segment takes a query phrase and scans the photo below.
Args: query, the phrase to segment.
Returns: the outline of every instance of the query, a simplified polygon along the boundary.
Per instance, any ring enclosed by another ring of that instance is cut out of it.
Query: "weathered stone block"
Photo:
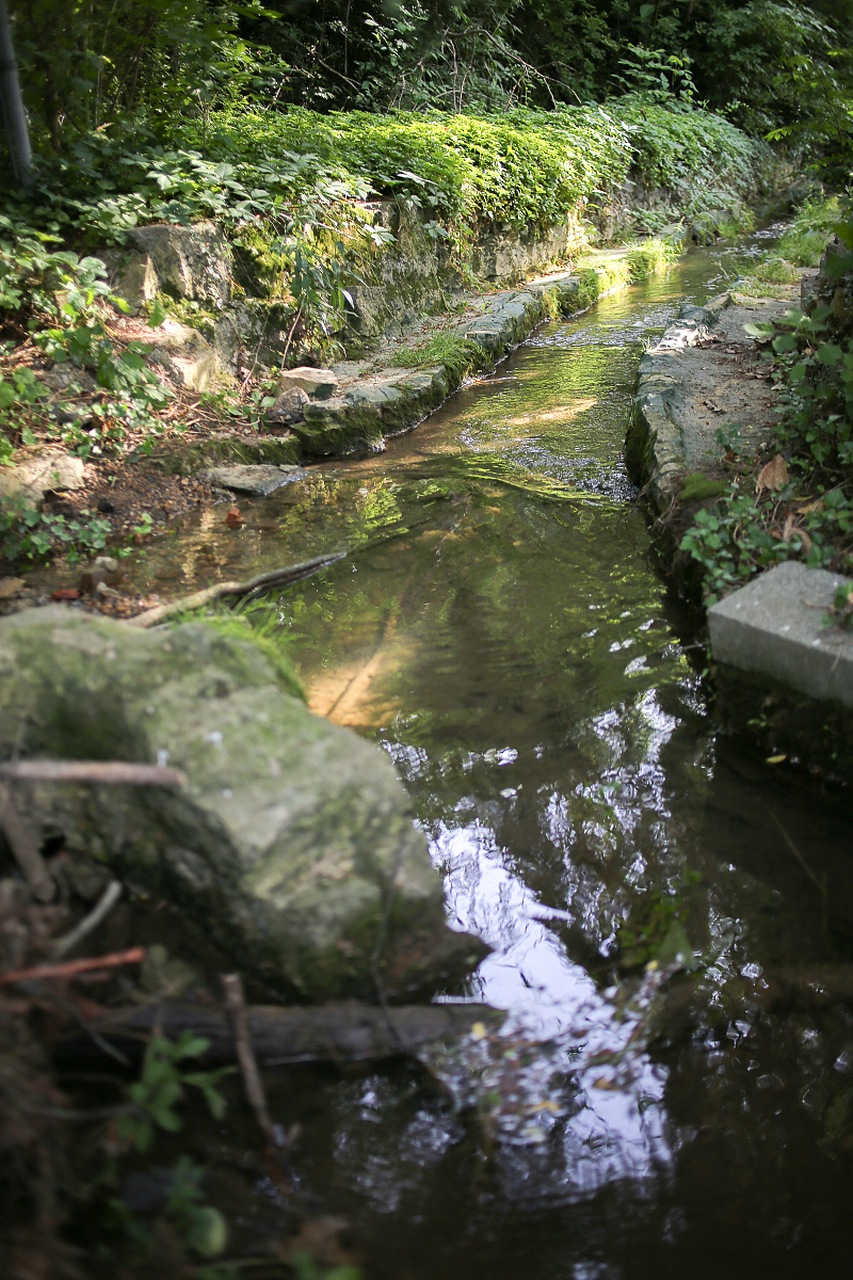
[[[302,468],[294,465],[279,466],[267,464],[235,464],[215,467],[202,473],[203,479],[235,492],[265,497],[286,484],[303,477],[306,473]]]
[[[198,391],[207,390],[212,383],[216,370],[216,357],[213,349],[198,331],[183,325],[171,319],[167,319],[156,332],[157,345],[151,349],[149,359],[163,367],[170,379],[178,385]]]
[[[266,420],[271,423],[280,423],[291,424],[301,420],[304,415],[304,407],[309,401],[309,395],[299,386],[293,386],[278,393],[274,405],[267,411]]]
[[[82,458],[56,450],[48,450],[15,466],[0,468],[0,497],[19,498],[29,506],[39,507],[46,493],[80,489],[84,487],[84,464]]]
[[[284,371],[279,375],[276,388],[276,395],[279,396],[294,388],[302,389],[310,399],[327,400],[336,394],[339,380],[332,370],[307,367],[301,367]]]
[[[711,653],[715,661],[745,672],[764,675],[817,699],[837,702],[853,708],[853,633],[837,626],[825,627],[822,619],[830,617],[835,590],[844,584],[853,591],[853,581],[822,570],[810,569],[797,562],[791,561],[780,564],[713,606],[708,613]]]
[[[192,226],[162,224],[134,228],[128,232],[128,239],[133,246],[150,257],[160,288],[176,297],[222,306],[231,299],[231,252],[225,237],[212,223],[200,223]]]

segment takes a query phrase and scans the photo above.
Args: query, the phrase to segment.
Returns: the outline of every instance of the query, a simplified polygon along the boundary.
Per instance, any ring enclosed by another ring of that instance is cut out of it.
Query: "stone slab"
[[[826,571],[807,568],[798,562],[790,561],[780,564],[708,609],[711,654],[715,662],[746,672],[766,676],[814,698],[853,707],[853,633],[835,625],[822,627],[822,620],[829,615],[837,587],[846,585],[853,591],[853,581]]]
[[[305,470],[295,465],[271,465],[267,464],[247,465],[234,464],[212,467],[202,474],[204,479],[236,492],[265,497],[284,485],[305,475]]]

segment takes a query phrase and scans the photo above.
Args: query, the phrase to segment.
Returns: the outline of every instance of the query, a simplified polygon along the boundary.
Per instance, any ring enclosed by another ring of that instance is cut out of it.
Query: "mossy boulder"
[[[187,784],[179,790],[19,783],[22,811],[41,837],[61,835],[70,851],[100,860],[131,884],[173,899],[232,953],[236,964],[286,992],[313,999],[377,995],[377,983],[390,998],[433,989],[482,958],[483,944],[446,928],[441,884],[393,767],[385,754],[353,733],[315,716],[286,687],[256,644],[221,635],[202,622],[149,632],[52,606],[0,620],[0,757],[166,762],[184,772]]]

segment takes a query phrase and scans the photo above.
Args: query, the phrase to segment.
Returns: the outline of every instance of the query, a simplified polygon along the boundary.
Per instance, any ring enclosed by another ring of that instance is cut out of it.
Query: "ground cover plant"
[[[568,107],[549,112],[518,108],[500,115],[397,112],[384,116],[363,112],[321,114],[296,108],[284,114],[237,106],[222,109],[208,127],[192,121],[177,125],[167,148],[143,129],[116,138],[87,134],[70,144],[63,156],[41,160],[38,197],[7,199],[6,213],[43,231],[96,243],[121,243],[127,229],[144,222],[216,219],[227,226],[279,218],[334,228],[338,204],[351,221],[350,204],[372,195],[413,200],[427,209],[445,235],[470,234],[479,226],[497,222],[514,229],[541,228],[564,221],[569,212],[593,211],[608,189],[619,186],[629,174],[649,185],[673,188],[682,208],[715,207],[752,192],[769,165],[770,149],[713,112],[645,101],[639,94],[603,105]]]
[[[752,290],[765,291],[767,266],[779,263],[783,271],[817,261],[832,231],[838,234],[834,252],[827,257],[822,284],[809,310],[790,307],[780,325],[749,325],[746,330],[766,345],[766,354],[782,387],[783,415],[776,430],[775,451],[761,464],[745,456],[738,432],[718,433],[721,456],[735,473],[720,500],[699,510],[680,545],[702,568],[705,599],[710,604],[763,569],[793,557],[809,566],[853,574],[853,221],[849,212],[841,214],[837,200],[804,208],[770,259],[758,264],[747,283]],[[846,619],[850,611],[846,598],[839,604],[838,619]]]

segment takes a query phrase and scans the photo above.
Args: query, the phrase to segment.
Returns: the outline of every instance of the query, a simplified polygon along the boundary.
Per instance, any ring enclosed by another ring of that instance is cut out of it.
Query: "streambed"
[[[374,739],[395,759],[444,879],[452,922],[481,935],[494,949],[460,996],[510,1010],[503,1037],[485,1031],[452,1060],[431,1063],[442,1088],[414,1066],[365,1074],[293,1073],[268,1080],[275,1120],[301,1128],[293,1159],[303,1197],[347,1222],[367,1280],[649,1277],[688,1271],[694,1276],[829,1273],[851,1256],[853,1021],[843,1000],[853,968],[853,875],[849,815],[784,769],[743,757],[716,734],[687,619],[666,595],[620,454],[640,351],[688,301],[720,291],[731,264],[721,249],[690,254],[672,273],[606,299],[584,317],[547,324],[486,379],[455,394],[440,412],[379,455],[321,466],[247,512],[248,526],[234,534],[214,511],[148,559],[143,590],[189,591],[212,567],[234,579],[325,552],[347,552],[331,570],[286,593],[274,605],[316,710]],[[290,1208],[262,1178],[244,1198],[245,1229],[265,1234]]]

